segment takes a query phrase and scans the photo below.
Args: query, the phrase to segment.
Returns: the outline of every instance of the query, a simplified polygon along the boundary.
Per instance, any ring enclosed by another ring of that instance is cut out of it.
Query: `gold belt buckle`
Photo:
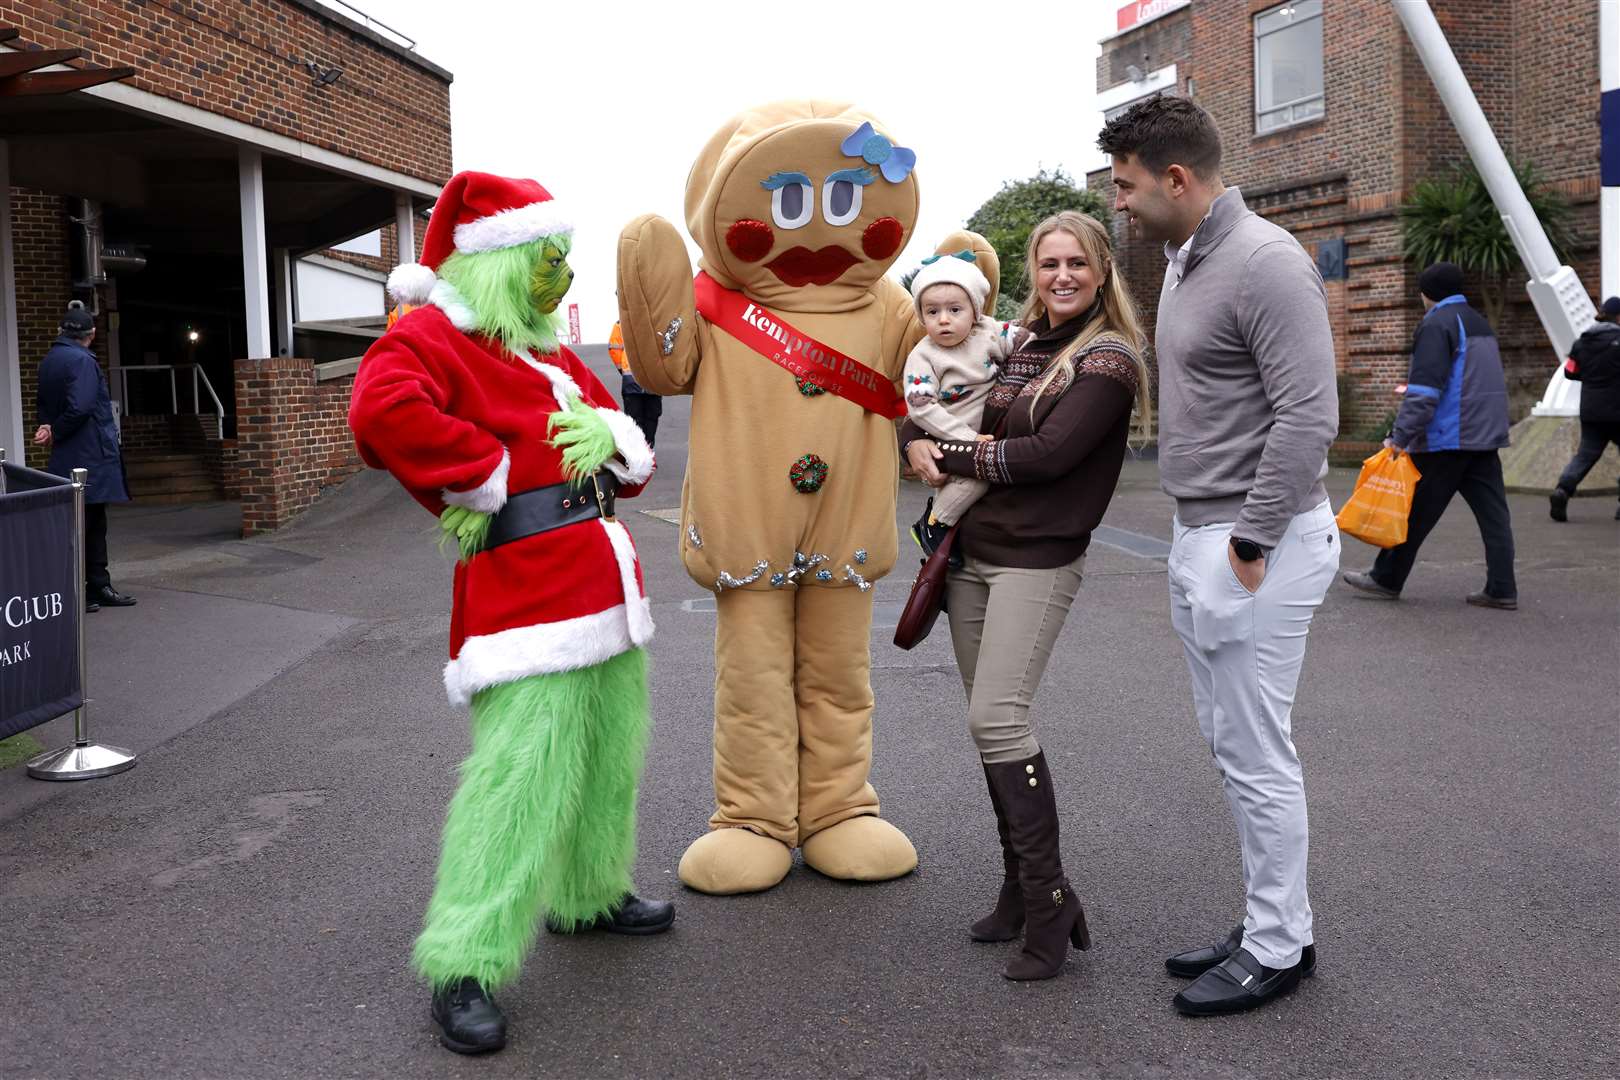
[[[603,520],[609,522],[616,522],[616,517],[608,509],[606,497],[603,491],[599,478],[599,474],[593,473],[591,477],[591,481],[600,513]]]

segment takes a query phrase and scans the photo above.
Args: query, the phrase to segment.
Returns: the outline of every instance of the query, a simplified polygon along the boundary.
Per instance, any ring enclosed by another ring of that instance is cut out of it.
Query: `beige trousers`
[[[968,556],[962,569],[950,573],[946,586],[953,646],[969,704],[969,728],[984,763],[1011,763],[1032,757],[1041,750],[1028,720],[1029,709],[1061,629],[1083,578],[1084,556],[1065,566],[1052,569],[1027,569],[996,566]]]
[[[778,590],[728,590],[717,597],[716,671],[713,775],[717,809],[711,819],[711,828],[744,827],[795,848],[816,832],[850,818],[879,812],[879,802],[868,778],[871,764],[873,696],[870,680],[871,593],[847,586],[807,586]]]

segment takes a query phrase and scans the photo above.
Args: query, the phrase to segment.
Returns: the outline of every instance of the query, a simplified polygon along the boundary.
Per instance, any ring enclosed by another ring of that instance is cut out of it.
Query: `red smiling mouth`
[[[784,283],[795,288],[809,284],[824,286],[833,283],[848,269],[861,261],[840,246],[831,245],[814,251],[804,247],[795,247],[781,254],[765,265]]]

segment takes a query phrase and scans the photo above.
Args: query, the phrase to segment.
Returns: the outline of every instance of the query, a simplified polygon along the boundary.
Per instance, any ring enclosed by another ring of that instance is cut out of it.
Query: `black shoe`
[[[100,611],[101,605],[93,600],[87,600],[84,611],[87,613]]]
[[[669,929],[675,918],[675,907],[671,902],[644,900],[628,892],[625,897],[611,910],[598,916],[591,922],[581,924],[572,931],[567,930],[550,915],[546,920],[546,931],[555,934],[579,933],[593,931],[605,931],[611,933],[642,936],[660,933]]]
[[[1184,1015],[1201,1016],[1235,1013],[1258,1007],[1297,988],[1306,966],[1306,955],[1295,966],[1281,970],[1265,968],[1245,948],[1238,948],[1229,957],[1200,976],[1172,999],[1174,1007]],[[1309,957],[1314,967],[1314,948]]]
[[[1175,954],[1165,960],[1166,970],[1172,975],[1185,978],[1195,978],[1224,961],[1241,947],[1244,927],[1239,923],[1225,939],[1216,944]]]
[[[1373,597],[1390,600],[1398,600],[1400,596],[1399,590],[1392,589],[1379,583],[1372,577],[1370,572],[1348,571],[1342,574],[1342,580],[1348,585]]]
[[[926,556],[931,556],[944,540],[949,530],[950,526],[937,522],[930,522],[930,512],[927,509],[912,527],[911,534]]]
[[[1468,605],[1505,610],[1517,610],[1518,606],[1516,597],[1495,597],[1482,590],[1467,596],[1465,601]]]
[[[495,1003],[475,978],[465,977],[456,984],[441,989],[432,996],[431,1017],[441,1028],[441,1041],[446,1048],[461,1054],[479,1054],[501,1050],[506,1044],[506,1019]]]
[[[1185,978],[1195,978],[1223,962],[1241,947],[1244,927],[1239,923],[1225,939],[1217,944],[1176,954],[1166,959],[1165,964],[1167,971],[1172,975]],[[1314,945],[1303,946],[1300,965],[1302,977],[1310,977],[1314,972],[1316,959]]]
[[[1556,487],[1549,495],[1549,511],[1551,519],[1557,522],[1567,522],[1567,506],[1570,494]]]
[[[102,606],[115,607],[122,607],[133,606],[137,603],[136,599],[118,591],[110,585],[106,585],[90,591],[89,596],[91,600],[98,603]]]

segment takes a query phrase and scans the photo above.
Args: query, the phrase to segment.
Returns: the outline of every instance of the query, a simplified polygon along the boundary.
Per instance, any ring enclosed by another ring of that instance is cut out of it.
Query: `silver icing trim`
[[[769,562],[761,559],[747,576],[740,578],[736,578],[726,571],[721,572],[716,583],[716,592],[729,588],[740,588],[756,581],[765,575],[769,568]]]

